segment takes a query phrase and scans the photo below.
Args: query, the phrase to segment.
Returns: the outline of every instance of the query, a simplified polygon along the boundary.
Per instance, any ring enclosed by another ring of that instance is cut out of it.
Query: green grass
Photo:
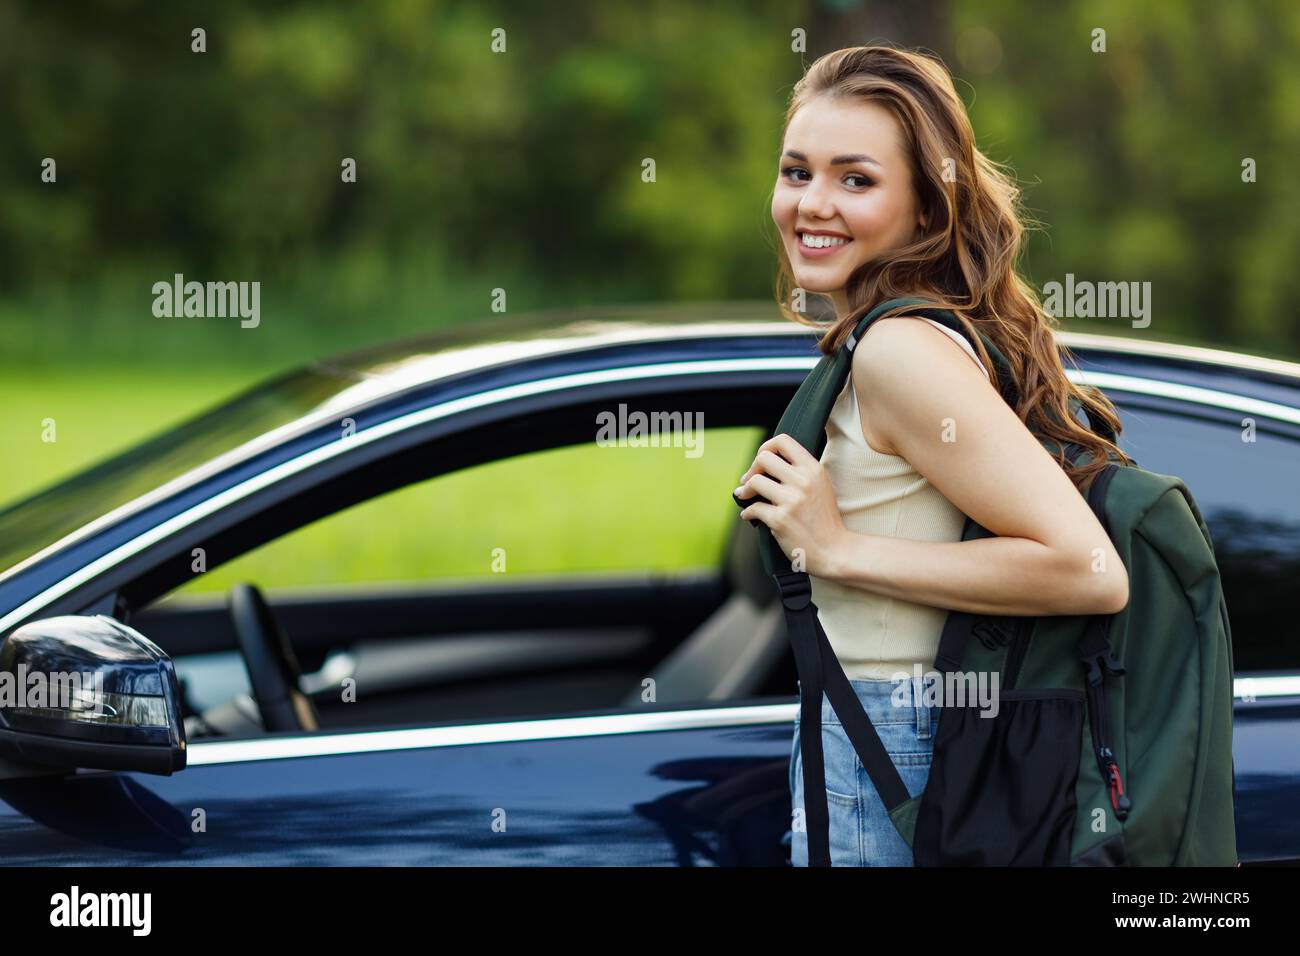
[[[8,369],[0,373],[0,446],[4,467],[0,471],[0,508],[175,425],[263,377],[263,371],[189,370],[150,366],[134,370],[127,368],[92,368],[62,369],[39,372]],[[53,419],[53,441],[46,441],[48,419]]]

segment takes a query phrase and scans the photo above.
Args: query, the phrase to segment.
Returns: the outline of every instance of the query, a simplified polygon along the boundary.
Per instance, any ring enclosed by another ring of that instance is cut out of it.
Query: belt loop
[[[930,709],[927,705],[925,698],[925,676],[913,677],[913,691],[914,695],[913,702],[916,709],[916,734],[919,739],[928,739],[931,735]]]

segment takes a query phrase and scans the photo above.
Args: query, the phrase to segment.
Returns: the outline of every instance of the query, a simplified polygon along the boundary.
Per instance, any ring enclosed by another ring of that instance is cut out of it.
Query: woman
[[[1103,395],[1075,387],[1066,376],[1049,316],[1014,268],[1023,242],[1017,188],[976,146],[969,120],[945,66],[929,56],[874,45],[840,50],[817,59],[791,94],[771,211],[781,239],[778,289],[787,318],[826,330],[819,347],[831,353],[869,310],[892,297],[916,296],[948,309],[991,338],[1008,359],[1022,396],[1014,411],[1000,396],[990,355],[938,323],[899,313],[875,321],[853,354],[851,374],[827,425],[827,445],[820,461],[787,435],[777,435],[762,446],[735,493],[768,499],[745,507],[739,518],[764,522],[788,557],[802,559],[826,635],[912,796],[925,789],[938,707],[912,674],[931,670],[948,609],[995,615],[1097,614],[1118,612],[1128,603],[1128,572],[1079,491],[1105,463],[1107,450],[1128,458],[1069,414],[1069,398],[1076,397],[1119,434],[1119,417]],[[896,831],[835,715],[823,696],[823,740],[833,865],[911,865],[911,851]],[[807,835],[802,823],[803,780],[796,720],[790,771],[795,818],[792,862],[807,866]],[[1075,470],[1046,452],[1035,433],[1092,450],[1091,463]],[[834,321],[818,324],[801,315],[805,293],[821,294],[834,306]],[[998,537],[960,541],[967,514]]]

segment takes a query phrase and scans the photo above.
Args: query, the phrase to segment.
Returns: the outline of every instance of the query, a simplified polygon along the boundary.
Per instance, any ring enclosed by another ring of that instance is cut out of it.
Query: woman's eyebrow
[[[878,162],[871,157],[864,154],[847,154],[834,157],[830,160],[830,165],[841,165],[857,163],[866,163],[883,168]],[[807,156],[795,150],[786,150],[784,155],[802,162],[808,162]]]

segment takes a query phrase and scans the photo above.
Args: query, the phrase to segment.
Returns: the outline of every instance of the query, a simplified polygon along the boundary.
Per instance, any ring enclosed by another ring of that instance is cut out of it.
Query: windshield
[[[222,405],[50,488],[0,510],[0,574],[88,523],[266,432],[300,419],[354,381],[318,366],[294,372],[254,388]]]

